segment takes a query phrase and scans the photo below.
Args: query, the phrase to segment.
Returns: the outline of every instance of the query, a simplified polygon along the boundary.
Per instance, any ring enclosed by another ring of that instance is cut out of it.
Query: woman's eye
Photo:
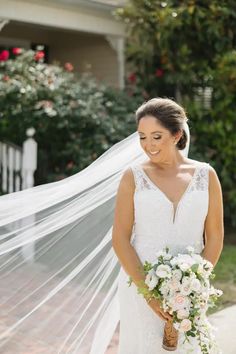
[[[161,137],[154,137],[155,140],[157,140],[161,139]],[[141,140],[146,139],[145,137],[140,137]]]

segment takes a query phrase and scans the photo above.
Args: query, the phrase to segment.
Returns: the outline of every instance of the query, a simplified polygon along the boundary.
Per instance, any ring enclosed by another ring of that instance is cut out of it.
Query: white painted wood
[[[119,37],[107,35],[106,38],[112,48],[116,51],[117,55],[118,65],[118,78],[119,88],[123,89],[125,85],[125,56],[124,49],[125,41],[123,37]]]
[[[3,19],[18,21],[28,23],[32,23],[51,27],[67,29],[84,32],[108,35],[125,36],[125,27],[123,23],[116,21],[111,12],[92,9],[77,6],[75,7],[65,6],[67,5],[48,1],[40,1],[40,2],[17,0],[0,0],[0,14]],[[46,12],[47,16],[44,16]]]
[[[33,187],[34,183],[34,173],[37,167],[37,144],[35,140],[31,137],[34,135],[35,131],[33,128],[31,128],[27,130],[28,139],[23,143],[23,151],[22,170],[23,184],[22,188],[24,189],[28,188]]]
[[[26,133],[28,137],[26,141],[23,144],[23,149],[11,143],[0,143],[0,170],[2,183],[1,184],[1,188],[4,193],[10,193],[24,189],[28,188],[33,187],[34,183],[34,173],[37,168],[37,144],[33,137],[35,132],[34,128],[29,128]]]
[[[212,87],[208,87],[202,88],[204,87],[199,87],[198,86],[197,91],[194,97],[194,101],[197,103],[200,103],[204,108],[209,109],[211,108],[212,95],[212,91],[213,91]]]
[[[2,144],[2,189],[3,191],[7,191],[7,148],[6,144]]]
[[[14,151],[13,147],[9,146],[8,151],[8,170],[8,192],[11,193],[14,191],[14,178],[13,180],[14,172]]]
[[[10,143],[0,143],[0,170],[2,177],[2,189],[4,193],[10,193],[28,188],[33,187],[34,183],[34,173],[37,167],[37,144],[33,137],[35,130],[34,128],[29,128],[26,133],[28,138],[23,144],[23,149],[20,148]],[[35,254],[35,242],[27,243],[27,231],[24,235],[25,242],[21,249],[22,256],[27,263],[31,263],[34,262]],[[35,215],[33,214],[22,220],[18,222],[11,224],[9,231],[14,231],[15,228],[19,228],[19,222],[22,228],[29,224],[34,224],[35,220]],[[21,175],[22,177],[22,186],[21,183]],[[31,231],[30,237],[32,237],[32,233]]]
[[[9,23],[9,20],[8,19],[4,19],[0,18],[0,32],[2,30],[5,25]]]
[[[21,151],[17,150],[15,152],[15,170],[16,174],[15,181],[15,191],[20,191],[21,187],[21,176],[20,178],[21,173],[22,157]]]

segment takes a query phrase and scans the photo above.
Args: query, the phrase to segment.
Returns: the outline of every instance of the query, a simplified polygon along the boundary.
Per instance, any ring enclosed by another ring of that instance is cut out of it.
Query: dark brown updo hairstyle
[[[171,134],[174,135],[180,130],[184,131],[183,132],[181,137],[176,145],[179,150],[183,150],[185,148],[187,141],[187,136],[186,132],[183,128],[183,125],[188,119],[184,110],[181,106],[171,99],[167,98],[154,98],[144,103],[137,109],[136,114],[136,122],[138,126],[140,119],[146,116],[151,116],[155,117],[162,126],[170,131]]]

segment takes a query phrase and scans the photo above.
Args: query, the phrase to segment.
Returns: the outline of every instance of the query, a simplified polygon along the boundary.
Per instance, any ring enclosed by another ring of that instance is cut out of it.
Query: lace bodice
[[[135,183],[134,205],[135,211],[135,221],[131,241],[141,259],[150,259],[155,257],[154,251],[162,248],[168,246],[173,253],[183,252],[186,246],[191,245],[200,253],[204,246],[203,240],[204,224],[208,209],[208,186],[209,164],[201,162],[196,167],[193,175],[186,189],[177,205],[174,205],[162,191],[151,180],[140,165],[134,165],[131,167],[134,175]]]

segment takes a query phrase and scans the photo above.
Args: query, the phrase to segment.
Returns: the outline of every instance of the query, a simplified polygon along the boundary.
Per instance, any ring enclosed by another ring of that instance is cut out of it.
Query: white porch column
[[[106,38],[112,48],[116,51],[117,55],[118,65],[118,78],[119,88],[123,89],[125,85],[125,57],[124,50],[125,40],[123,37],[119,37],[107,35]]]
[[[2,30],[5,25],[9,23],[9,20],[7,19],[0,18],[0,32]]]

